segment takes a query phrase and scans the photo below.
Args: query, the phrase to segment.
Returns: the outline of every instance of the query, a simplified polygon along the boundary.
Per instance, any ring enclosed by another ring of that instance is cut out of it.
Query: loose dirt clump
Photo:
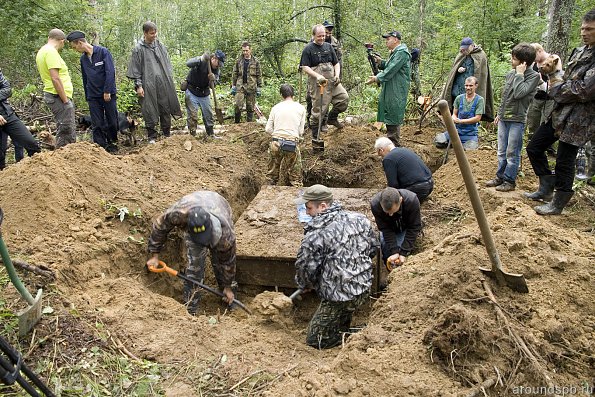
[[[39,362],[40,374],[54,386],[65,370],[56,370],[59,356],[74,354],[62,346],[62,336],[71,328],[62,318],[87,324],[79,340],[68,333],[67,343],[80,349],[108,349],[139,364],[138,371],[150,368],[151,376],[143,376],[144,395],[319,396],[460,396],[493,377],[499,381],[485,391],[488,396],[512,396],[517,385],[544,385],[546,375],[555,385],[592,385],[595,345],[594,260],[594,204],[578,192],[560,217],[539,217],[520,193],[537,187],[526,160],[515,192],[500,193],[482,186],[496,172],[495,150],[467,152],[503,265],[508,271],[525,275],[530,293],[517,294],[488,280],[498,305],[487,298],[479,267],[491,266],[454,156],[437,170],[444,153],[431,145],[435,130],[425,129],[417,135],[414,127],[403,127],[403,145],[414,149],[435,170],[435,190],[421,209],[426,224],[423,241],[404,266],[390,273],[388,290],[373,302],[363,330],[347,336],[342,347],[320,352],[305,345],[306,328],[317,304],[293,305],[277,293],[255,294],[241,287],[237,297],[251,308],[262,308],[262,313],[251,317],[240,310],[227,311],[218,298],[204,296],[198,316],[190,316],[181,302],[181,281],[174,277],[146,273],[146,241],[154,218],[182,196],[198,189],[216,190],[230,201],[236,220],[265,182],[268,138],[262,125],[252,123],[229,126],[209,142],[179,134],[124,155],[114,156],[87,142],[34,156],[4,170],[0,179],[0,204],[6,216],[1,231],[12,255],[34,265],[44,265],[56,273],[56,280],[45,284],[45,304],[54,314],[45,314],[33,337],[19,343],[29,362]],[[303,151],[305,184],[322,183],[335,187],[363,187],[380,190],[386,184],[380,162],[373,149],[374,140],[383,134],[367,126],[348,126],[339,132],[333,129],[323,137],[328,145],[323,155],[312,154],[307,137]],[[161,256],[173,268],[183,269],[186,262],[181,234],[172,233]],[[21,301],[10,284],[0,292],[10,309]],[[78,366],[79,373],[100,383],[102,367]],[[538,366],[521,353],[509,330],[513,330],[537,359]],[[133,395],[130,382],[114,382],[111,395]],[[500,307],[511,327],[496,319],[495,306]],[[31,291],[40,281],[21,273]],[[216,285],[211,272],[205,282]],[[85,332],[96,332],[100,337],[89,337]]]

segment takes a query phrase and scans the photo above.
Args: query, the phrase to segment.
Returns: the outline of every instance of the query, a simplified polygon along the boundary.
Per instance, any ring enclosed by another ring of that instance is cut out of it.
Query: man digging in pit
[[[150,268],[158,267],[159,255],[165,244],[169,233],[175,226],[185,231],[185,242],[187,249],[188,266],[186,272],[186,276],[203,284],[204,278],[207,249],[211,252],[211,261],[216,279],[225,296],[224,301],[231,305],[234,298],[236,263],[236,239],[231,208],[226,200],[220,194],[210,191],[197,191],[183,197],[169,208],[153,222],[152,232],[148,242],[148,251],[151,255],[146,264]],[[183,295],[188,311],[192,315],[196,314],[200,300],[199,287],[189,281],[185,281]]]
[[[313,218],[305,227],[305,234],[297,255],[296,266],[296,284],[304,291],[315,290],[322,300],[309,325],[306,341],[308,345],[318,349],[333,348],[341,343],[343,334],[349,330],[353,312],[368,300],[372,281],[372,258],[376,253],[379,245],[376,233],[373,229],[369,220],[362,214],[344,210],[340,204],[334,201],[332,192],[328,187],[321,185],[314,185],[305,189],[302,196],[295,200],[296,204],[305,204],[308,214]]]

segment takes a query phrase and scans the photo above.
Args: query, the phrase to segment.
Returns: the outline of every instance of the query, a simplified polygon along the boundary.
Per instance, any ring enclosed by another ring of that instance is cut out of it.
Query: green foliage
[[[101,200],[101,204],[108,213],[112,216],[118,218],[122,223],[126,217],[133,218],[142,218],[142,209],[138,208],[131,212],[127,206],[120,204],[115,204],[111,201]]]

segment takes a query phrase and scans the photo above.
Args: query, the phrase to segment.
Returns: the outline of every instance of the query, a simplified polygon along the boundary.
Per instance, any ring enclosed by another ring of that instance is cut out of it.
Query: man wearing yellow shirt
[[[48,41],[38,52],[36,58],[37,67],[44,85],[43,91],[44,95],[44,101],[53,113],[57,125],[56,142],[56,149],[71,143],[76,142],[75,115],[74,105],[72,101],[73,87],[67,66],[58,51],[64,47],[66,37],[63,31],[59,29],[53,29],[49,32]]]

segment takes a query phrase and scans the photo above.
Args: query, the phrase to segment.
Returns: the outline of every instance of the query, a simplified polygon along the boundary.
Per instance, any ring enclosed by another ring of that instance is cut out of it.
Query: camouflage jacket
[[[235,279],[236,265],[236,239],[232,217],[232,211],[227,201],[219,194],[209,191],[197,191],[183,197],[169,208],[153,222],[152,232],[149,238],[148,245],[148,253],[158,253],[163,249],[170,231],[176,226],[186,232],[188,213],[190,209],[199,206],[206,210],[211,216],[214,237],[212,245],[208,248],[216,251],[219,262],[217,266],[221,269],[223,276],[223,286],[230,286]]]
[[[349,301],[370,290],[372,279],[372,258],[376,253],[379,246],[378,238],[369,221],[363,214],[343,210],[340,204],[334,203],[329,209],[313,218],[305,227],[305,235],[298,253],[296,263],[296,282],[300,288],[314,288],[322,299],[335,302],[342,302]]]
[[[552,117],[553,126],[560,135],[560,141],[577,146],[582,146],[588,141],[595,138],[595,47],[588,48],[584,46],[573,50],[564,75],[564,83],[550,88],[549,94],[556,102]]]
[[[244,57],[240,55],[234,66],[232,77],[232,86],[236,86],[239,91],[243,87],[246,92],[254,94],[257,88],[261,88],[262,84],[262,75],[259,61],[253,56],[251,56],[248,66],[247,83],[243,83],[244,61]]]

